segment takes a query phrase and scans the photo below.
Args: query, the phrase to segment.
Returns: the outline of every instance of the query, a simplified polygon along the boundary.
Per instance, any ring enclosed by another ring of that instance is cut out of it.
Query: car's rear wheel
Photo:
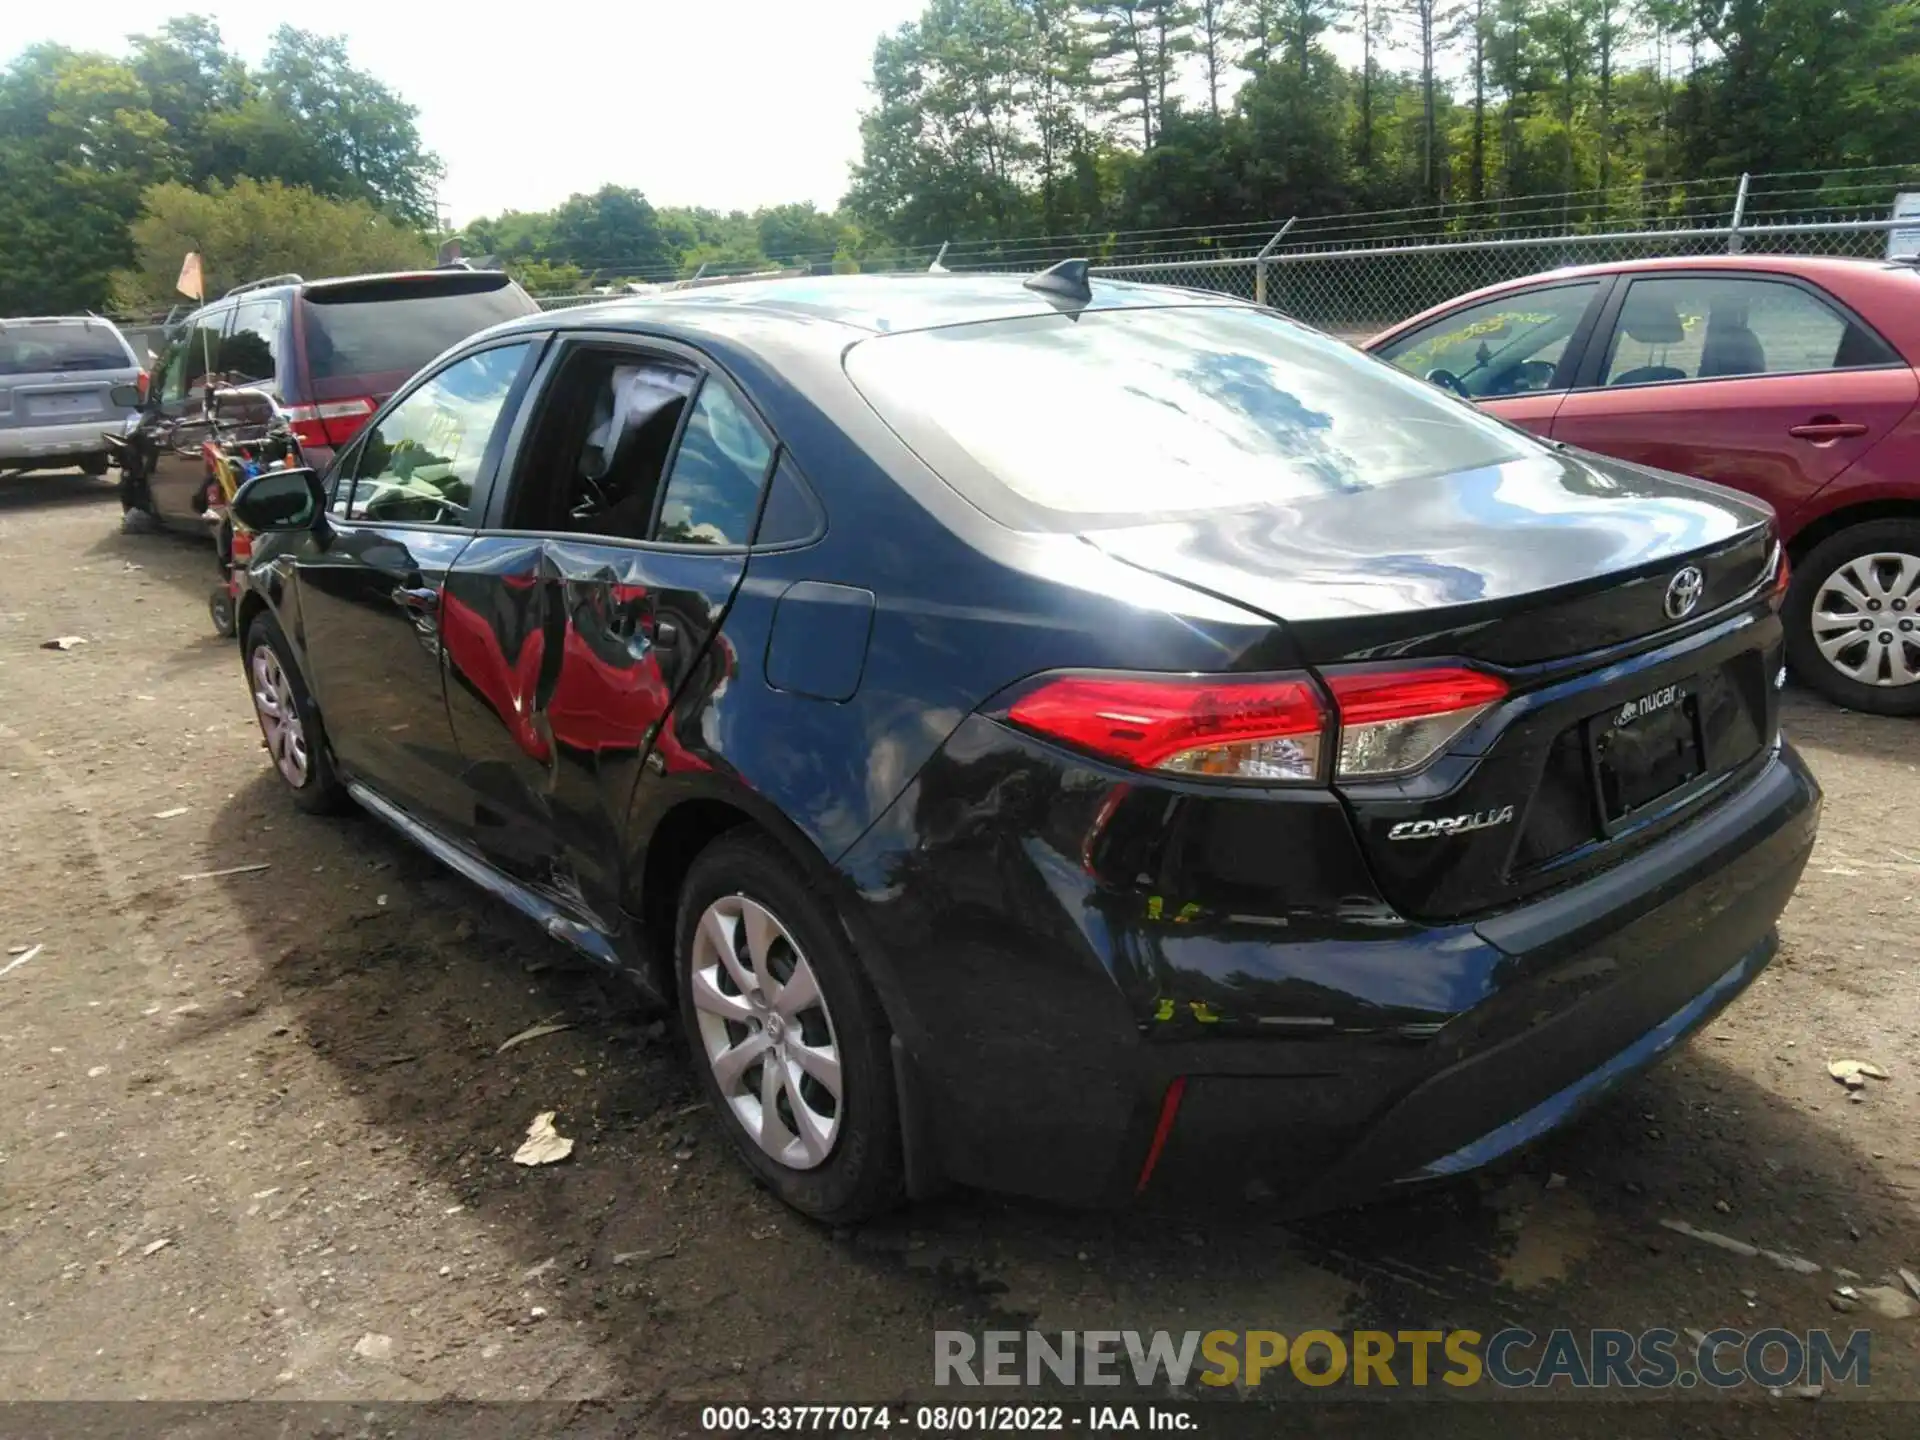
[[[676,948],[680,1010],[692,1057],[716,1116],[750,1170],[788,1205],[816,1219],[837,1224],[863,1219],[896,1204],[902,1193],[901,1148],[885,1018],[877,998],[829,914],[789,859],[762,835],[724,835],[695,860],[681,893]]]
[[[90,477],[103,477],[109,468],[109,457],[103,452],[81,457],[79,464],[84,474]]]
[[[1823,541],[1797,565],[1784,614],[1789,661],[1797,678],[1838,704],[1870,713],[1901,716],[1920,714],[1920,520],[1890,519],[1849,527]]]
[[[320,718],[278,626],[271,616],[263,612],[252,621],[243,647],[249,688],[268,754],[296,804],[314,814],[341,809],[347,796],[333,768]]]

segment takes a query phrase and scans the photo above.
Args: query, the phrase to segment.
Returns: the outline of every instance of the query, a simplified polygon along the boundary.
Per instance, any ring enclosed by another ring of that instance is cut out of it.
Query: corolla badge
[[[1515,817],[1515,806],[1507,805],[1469,813],[1435,819],[1399,822],[1389,830],[1387,838],[1392,841],[1422,840],[1456,836],[1509,823]]]
[[[1699,603],[1705,588],[1705,577],[1697,566],[1689,565],[1682,568],[1673,575],[1666,588],[1663,607],[1667,618],[1677,621],[1692,613]]]

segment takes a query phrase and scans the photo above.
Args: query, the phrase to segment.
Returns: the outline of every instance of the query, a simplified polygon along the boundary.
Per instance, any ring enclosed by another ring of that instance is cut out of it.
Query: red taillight
[[[1341,731],[1336,774],[1341,778],[1365,779],[1407,774],[1422,767],[1487,708],[1508,693],[1504,682],[1483,672],[1452,666],[1403,669],[1329,671],[1326,678],[1340,716]]]
[[[1184,774],[1285,782],[1310,782],[1323,778],[1322,758],[1329,719],[1316,687],[1303,675],[1205,677],[1095,674],[1065,674],[1047,679],[1014,701],[1006,717],[1021,727],[1136,768]]]
[[[136,385],[140,401],[143,406],[148,398],[150,379],[150,374],[147,370],[143,369],[138,372]]]
[[[1506,683],[1493,675],[1459,666],[1443,666],[1334,668],[1324,673],[1334,704],[1330,711],[1315,680],[1303,674],[1235,676],[1176,676],[1093,673],[1043,676],[1009,706],[1004,718],[1024,729],[1138,769],[1264,783],[1315,783],[1331,778],[1365,780],[1410,774],[1426,765],[1490,706],[1508,694]]]
[[[377,407],[373,397],[356,397],[344,400],[286,407],[284,412],[295,435],[303,446],[323,446],[337,448],[346,444],[364,425]]]

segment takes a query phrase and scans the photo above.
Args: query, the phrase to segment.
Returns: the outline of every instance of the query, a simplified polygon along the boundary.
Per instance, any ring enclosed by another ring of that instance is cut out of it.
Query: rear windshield
[[[537,310],[530,298],[502,274],[481,273],[421,279],[390,279],[314,288],[305,293],[305,341],[310,375],[315,381],[394,373],[408,375],[451,346],[489,325]]]
[[[882,416],[928,463],[990,515],[1020,528],[1084,528],[1204,510],[1289,502],[1510,462],[1536,452],[1526,437],[1341,342],[1261,311],[1219,305],[1060,314],[875,337],[852,348],[846,362],[849,375]]]
[[[116,330],[106,325],[81,321],[0,325],[0,374],[15,376],[54,372],[106,371],[133,369],[136,365]]]

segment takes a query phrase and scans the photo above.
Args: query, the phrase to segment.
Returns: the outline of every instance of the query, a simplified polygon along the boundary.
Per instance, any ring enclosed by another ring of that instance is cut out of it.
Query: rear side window
[[[1796,374],[1888,364],[1896,360],[1884,343],[1807,289],[1784,281],[1705,274],[1632,280],[1612,334],[1605,384],[1630,385],[1776,374]]]
[[[497,322],[527,314],[538,307],[503,275],[480,273],[415,278],[398,278],[312,288],[303,297],[306,358],[314,382],[387,377],[395,384],[453,345]]]
[[[137,368],[135,362],[117,331],[105,324],[77,320],[35,323],[22,323],[0,326],[0,375],[16,376],[55,372],[89,372]]]
[[[721,382],[710,377],[702,386],[669,473],[655,538],[662,542],[687,544],[746,545],[751,537],[761,491],[772,456],[772,441]]]
[[[1250,308],[1195,306],[1053,315],[876,337],[855,345],[845,361],[849,375],[885,420],[937,471],[990,515],[1022,528],[1075,529],[1222,508],[1282,504],[1515,461],[1540,453],[1532,442],[1470,406],[1320,333]]]

